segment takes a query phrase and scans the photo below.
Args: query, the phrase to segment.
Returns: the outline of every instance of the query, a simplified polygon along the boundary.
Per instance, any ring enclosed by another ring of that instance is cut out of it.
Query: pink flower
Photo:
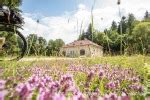
[[[59,83],[57,81],[55,82],[51,82],[49,85],[50,92],[53,93],[58,91],[60,87]]]
[[[38,76],[34,75],[35,76],[31,76],[29,79],[29,83],[32,83],[33,84],[38,82],[39,81]]]
[[[90,71],[88,74],[87,79],[87,81],[90,81],[94,75],[94,71]]]
[[[21,91],[24,86],[24,85],[25,84],[21,83],[17,85],[16,90],[17,92],[21,92]]]
[[[25,84],[21,83],[16,87],[16,91],[20,94],[18,95],[23,99],[27,98],[29,95],[31,98],[32,92],[34,89],[35,88],[30,85],[32,84],[27,83]]]
[[[121,96],[120,98],[119,96],[120,100],[130,100],[130,97],[126,95],[127,94],[123,92]]]
[[[56,94],[53,96],[53,100],[66,100],[66,98],[64,94]]]
[[[106,88],[110,89],[114,89],[116,87],[114,82],[109,82],[106,86]]]
[[[84,100],[84,96],[81,92],[77,92],[76,95],[73,95],[72,100]]]
[[[2,90],[4,91],[0,91],[0,100],[5,100],[5,96],[9,93],[8,92],[7,90]]]
[[[4,89],[5,87],[5,85],[6,81],[4,80],[0,80],[0,89]]]
[[[103,98],[103,100],[109,100],[109,96],[110,95],[106,94],[105,95]]]
[[[99,78],[102,79],[104,75],[104,71],[102,70],[100,70],[99,74]]]
[[[109,99],[112,100],[118,100],[118,98],[117,94],[113,93],[109,94]]]
[[[27,98],[26,97],[29,93],[29,91],[26,85],[24,85],[19,94],[22,99],[22,97],[25,98],[23,97]]]

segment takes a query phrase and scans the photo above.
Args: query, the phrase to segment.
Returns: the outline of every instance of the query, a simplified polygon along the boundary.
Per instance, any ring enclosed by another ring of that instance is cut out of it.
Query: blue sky
[[[94,2],[94,0],[23,0],[23,5],[22,3],[21,9],[23,12],[24,22],[25,20],[24,28],[25,29],[21,31],[27,36],[32,33],[34,33],[45,38],[46,38],[47,42],[50,39],[55,39],[60,38],[62,39],[67,43],[71,42],[77,39],[80,33],[80,30],[86,30],[91,20],[90,15],[91,17],[91,8]],[[110,27],[112,21],[115,20],[116,22],[120,21],[119,15],[118,11],[117,0],[96,0],[95,6],[93,11],[94,19],[94,28],[100,31],[102,31],[106,28]],[[122,16],[128,16],[129,13],[133,13],[137,19],[141,20],[143,17],[146,10],[150,12],[150,8],[149,3],[150,5],[150,0],[121,0],[121,11]],[[35,22],[38,18],[40,21],[40,23]],[[80,27],[82,22],[82,28]]]
[[[64,13],[64,11],[70,11],[74,10],[76,5],[75,4],[75,0],[23,0],[23,4],[22,4],[21,8],[24,12],[31,13],[41,13],[46,16],[56,16],[60,15]]]
[[[90,5],[92,4],[90,3],[94,1],[90,0],[23,0],[22,6],[21,7],[22,11],[26,12],[27,13],[41,13],[46,16],[58,16],[64,14],[65,12],[69,12],[74,11],[76,10],[79,4],[83,4],[84,2],[84,4],[89,6]]]

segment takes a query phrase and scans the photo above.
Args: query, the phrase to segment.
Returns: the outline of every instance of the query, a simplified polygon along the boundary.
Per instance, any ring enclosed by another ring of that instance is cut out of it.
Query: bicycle
[[[7,7],[8,6],[2,5],[0,7],[0,61],[7,60],[18,60],[24,57],[25,54],[27,49],[27,42],[25,38],[21,33],[21,32],[18,31],[18,29],[23,29],[21,28],[24,22],[23,23],[23,19],[19,12],[13,11],[15,10]]]

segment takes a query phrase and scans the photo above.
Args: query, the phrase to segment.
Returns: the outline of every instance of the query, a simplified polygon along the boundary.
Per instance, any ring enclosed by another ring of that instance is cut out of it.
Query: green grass
[[[134,68],[139,74],[143,75],[144,73],[144,63],[150,64],[150,57],[148,56],[143,57],[145,56],[137,55],[139,56],[130,56],[132,57],[126,56],[110,56],[106,57],[92,58],[63,58],[65,59],[59,58],[54,58],[50,60],[40,61],[17,61],[6,61],[0,62],[0,71],[2,71],[0,75],[0,78],[5,78],[3,79],[10,77],[15,77],[17,74],[16,69],[20,69],[22,70],[24,68],[31,68],[33,66],[54,66],[52,67],[57,66],[58,68],[60,67],[65,69],[66,68],[70,65],[73,64],[78,65],[91,66],[95,64],[105,64],[118,65],[123,67],[127,67]],[[27,76],[31,74],[30,72],[24,72],[25,76]],[[23,77],[23,74],[22,75]]]

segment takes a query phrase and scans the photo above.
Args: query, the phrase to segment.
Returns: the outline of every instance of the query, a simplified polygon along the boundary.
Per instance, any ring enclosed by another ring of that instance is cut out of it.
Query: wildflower
[[[144,92],[144,87],[142,86],[137,86],[137,90],[141,93]]]
[[[22,99],[27,97],[29,93],[29,91],[26,85],[24,85],[19,94],[20,98],[22,98]]]
[[[112,100],[118,100],[118,98],[117,94],[113,93],[109,94],[109,99]]]
[[[6,81],[4,80],[0,80],[0,89],[4,89],[5,87],[5,85]]]
[[[21,83],[17,85],[16,90],[17,92],[21,92],[21,91],[24,86],[24,85],[25,84]]]
[[[84,100],[84,97],[82,93],[81,92],[77,92],[77,94],[75,95],[73,95],[72,100]]]
[[[52,93],[57,92],[60,87],[59,88],[59,83],[57,82],[52,82],[49,84],[50,92]]]
[[[90,71],[87,77],[87,81],[90,81],[94,75],[94,71]]]
[[[105,94],[103,98],[103,100],[109,100],[109,95],[107,94]]]
[[[5,96],[9,93],[8,92],[7,90],[2,90],[4,91],[0,91],[0,100],[5,100]]]
[[[130,100],[130,98],[126,93],[122,92],[122,94],[120,98],[122,100]]]
[[[109,82],[106,86],[106,88],[111,89],[115,88],[116,87],[114,82]]]
[[[102,70],[100,70],[99,74],[99,78],[102,79],[104,75],[104,71]]]
[[[66,100],[65,95],[61,93],[62,94],[59,93],[57,94],[55,94],[52,98],[52,100]]]

